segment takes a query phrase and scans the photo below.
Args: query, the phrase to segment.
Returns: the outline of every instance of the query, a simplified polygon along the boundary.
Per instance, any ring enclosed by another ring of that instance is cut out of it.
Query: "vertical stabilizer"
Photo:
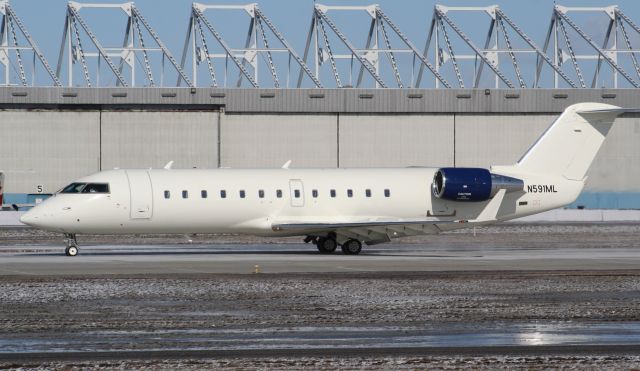
[[[568,179],[582,181],[605,139],[616,117],[626,111],[616,106],[598,103],[580,103],[569,106],[551,125],[517,163],[516,168],[524,172],[563,176]]]

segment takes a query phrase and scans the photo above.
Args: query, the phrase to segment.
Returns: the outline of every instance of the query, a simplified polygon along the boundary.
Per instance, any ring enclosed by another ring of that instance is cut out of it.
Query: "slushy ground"
[[[361,256],[321,255],[295,238],[274,240],[234,236],[80,236],[81,256],[63,257],[60,236],[24,228],[0,229],[0,301],[0,367],[16,367],[134,369],[257,369],[286,368],[408,369],[421,368],[640,369],[640,224],[577,224],[498,226],[438,235],[411,238],[385,245],[366,247]],[[245,267],[246,271],[227,274],[203,269],[221,263]],[[270,259],[274,273],[262,266],[259,274],[251,271],[255,258]],[[429,269],[403,270],[403,265],[417,262],[429,265]],[[166,272],[146,271],[154,266],[163,267]],[[306,264],[315,268],[311,271],[299,271]],[[100,269],[85,272],[86,265]]]

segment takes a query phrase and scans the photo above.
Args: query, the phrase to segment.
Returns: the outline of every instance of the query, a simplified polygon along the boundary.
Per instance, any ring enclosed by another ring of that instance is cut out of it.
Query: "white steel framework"
[[[394,86],[400,88],[416,86],[414,70],[419,66],[421,70],[426,67],[443,86],[451,87],[446,80],[409,39],[382,9],[378,5],[360,6],[331,6],[315,4],[310,29],[307,36],[303,58],[306,63],[309,53],[313,49],[315,74],[319,78],[322,66],[327,62],[331,68],[331,75],[337,88],[348,86],[362,87],[365,71],[373,80],[376,87],[386,88]],[[364,47],[357,47],[338,26],[329,15],[330,12],[355,12],[363,12],[370,17],[369,27]],[[392,82],[388,82],[382,75],[380,55],[386,56],[390,69],[393,74]],[[409,54],[412,58],[411,74],[404,71],[397,59],[399,54]],[[348,53],[341,54],[334,51],[336,47],[331,41],[330,32],[336,37],[341,45],[347,49]],[[348,73],[341,71],[336,60],[350,60],[350,67]],[[353,63],[357,63],[357,76],[354,84],[353,80]],[[349,80],[349,84],[344,85],[345,76]],[[392,46],[393,39],[399,46]],[[300,86],[300,79],[299,75],[298,86]]]
[[[200,66],[206,63],[210,86],[218,88],[220,79],[217,70],[216,61],[224,61],[224,86],[228,86],[227,82],[229,73],[229,62],[230,60],[238,71],[238,77],[235,86],[240,88],[245,80],[253,87],[260,87],[259,65],[264,64],[268,69],[272,86],[276,88],[285,87],[290,87],[292,63],[296,63],[300,71],[300,81],[305,74],[312,82],[314,87],[322,87],[321,83],[298,55],[275,25],[259,7],[256,3],[241,5],[212,5],[193,3],[190,20],[181,60],[181,67],[184,67],[189,49],[191,49],[192,73],[194,83],[197,83],[198,70]],[[245,44],[239,47],[232,47],[230,42],[226,40],[216,28],[211,20],[204,15],[205,11],[214,12],[235,11],[239,10],[249,16],[249,24]],[[274,54],[287,54],[287,68],[278,68]],[[286,80],[283,85],[281,73],[284,69],[286,73]],[[217,46],[222,49],[219,53],[213,49]],[[213,44],[207,40],[213,36]]]
[[[604,61],[610,67],[612,78],[609,87],[619,88],[619,76],[623,77],[627,84],[635,88],[640,88],[640,68],[636,55],[640,50],[631,45],[634,38],[637,43],[637,38],[640,34],[640,28],[624,13],[617,6],[599,7],[568,7],[557,5],[554,7],[544,46],[545,53],[552,46],[554,63],[560,65],[571,63],[568,69],[572,69],[579,82],[579,88],[598,88],[598,82],[605,83],[600,80]],[[568,13],[601,13],[607,16],[608,20],[603,39],[598,41],[591,36],[570,17]],[[589,53],[577,53],[575,46],[579,41],[593,51]],[[590,84],[584,75],[587,67],[594,71]],[[561,71],[554,71],[554,87],[559,88],[558,75]],[[630,65],[634,67],[635,77],[624,68]],[[539,77],[540,66],[538,63],[537,71]],[[586,66],[588,61],[592,62],[592,66]]]
[[[28,86],[29,85],[36,85],[37,59],[42,65],[55,86],[61,86],[60,82],[53,71],[48,62],[31,36],[23,22],[13,10],[8,1],[0,1],[0,66],[2,66],[5,86],[16,85]],[[26,68],[29,56],[31,56],[31,69]],[[12,75],[17,75],[17,81],[13,83]]]
[[[546,53],[503,11],[496,5],[485,7],[451,7],[440,5],[435,5],[424,50],[424,55],[432,55],[435,61],[436,68],[439,72],[445,66],[450,65],[458,87],[463,88],[469,87],[476,88],[481,88],[483,74],[486,65],[494,77],[493,87],[521,88],[538,87],[538,74],[528,74],[531,82],[527,83],[527,75],[524,71],[520,59],[524,55],[535,55],[536,65],[540,67],[546,64],[571,87],[577,87],[569,76],[561,70],[559,65],[550,59]],[[454,12],[479,13],[487,15],[489,20],[486,36],[481,45],[477,44],[449,14]],[[473,61],[473,69],[464,69],[460,62],[465,60]],[[464,54],[460,50],[460,44],[471,50],[472,54]],[[423,74],[423,68],[420,69],[416,84],[420,86]],[[466,76],[464,72],[470,70],[474,73],[472,77]],[[454,37],[459,38],[461,43],[453,44]],[[508,57],[508,63],[502,63],[502,57]],[[514,46],[517,40],[521,46]]]
[[[435,5],[425,28],[415,28],[419,33],[409,35],[378,5],[334,5],[313,4],[310,27],[300,34],[300,47],[297,51],[284,34],[257,4],[191,4],[188,26],[180,60],[176,60],[171,52],[133,2],[103,4],[68,1],[62,38],[55,66],[50,65],[34,39],[7,0],[0,0],[0,86],[164,87],[309,88],[497,88],[518,89],[543,88],[640,88],[640,26],[617,6],[595,7],[568,7],[554,4],[549,24],[533,37],[497,5],[465,7]],[[482,17],[481,22],[469,21],[469,17]],[[240,14],[241,22],[231,21]],[[296,33],[293,24],[288,31]]]
[[[144,76],[144,85],[152,87],[165,85],[165,65],[167,61],[175,70],[180,80],[185,82],[189,86],[193,86],[190,79],[184,72],[171,53],[145,18],[132,2],[117,4],[91,4],[79,3],[71,1],[67,5],[67,10],[62,40],[60,47],[55,77],[60,78],[64,62],[65,52],[67,56],[67,86],[74,86],[74,70],[80,66],[85,86],[92,86],[110,85],[109,80],[100,82],[101,63],[106,63],[108,69],[115,79],[116,86],[131,87],[136,86],[137,69],[142,69]],[[104,46],[92,30],[89,24],[80,14],[81,9],[87,8],[99,10],[114,9],[120,9],[127,17],[122,46]],[[160,67],[154,66],[152,55],[153,52],[161,53]],[[95,66],[88,62],[88,58],[95,58]],[[128,69],[128,78],[124,71],[126,65]],[[95,67],[95,74],[90,73]]]

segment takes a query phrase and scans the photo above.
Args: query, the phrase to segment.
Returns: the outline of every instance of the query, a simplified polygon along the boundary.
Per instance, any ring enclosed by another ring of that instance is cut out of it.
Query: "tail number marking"
[[[555,187],[555,185],[527,185],[527,192],[530,193],[556,193],[558,192]]]

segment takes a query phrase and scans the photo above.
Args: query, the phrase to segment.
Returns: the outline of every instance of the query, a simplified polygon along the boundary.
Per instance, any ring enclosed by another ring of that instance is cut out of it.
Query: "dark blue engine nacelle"
[[[438,198],[455,201],[484,201],[489,199],[492,195],[492,176],[489,170],[481,168],[441,168],[435,174],[432,186],[433,195]]]
[[[484,201],[489,199],[495,195],[500,189],[504,189],[508,193],[522,191],[524,188],[524,182],[520,179],[497,174],[492,174],[489,170],[481,168],[441,168],[435,173],[432,185],[432,191],[434,196],[438,198],[455,201]]]

